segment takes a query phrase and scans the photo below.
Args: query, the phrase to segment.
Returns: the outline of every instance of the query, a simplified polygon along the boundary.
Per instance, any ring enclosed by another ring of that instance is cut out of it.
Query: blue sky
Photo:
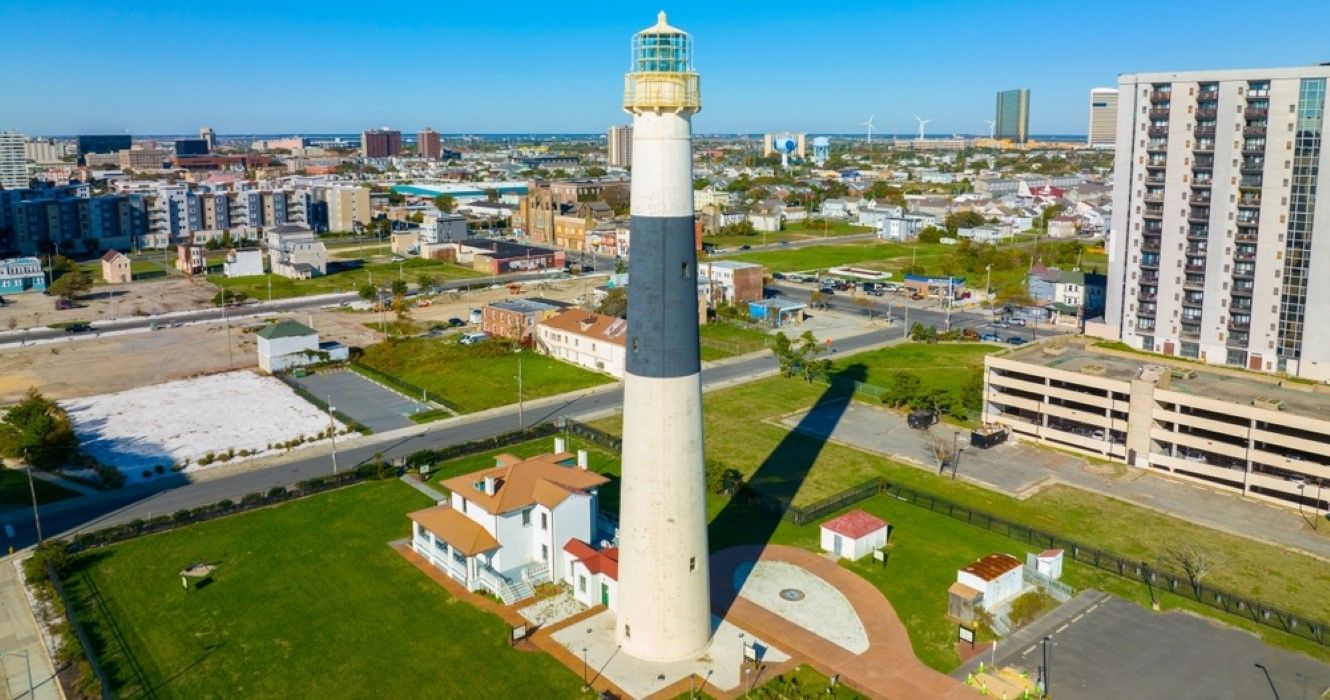
[[[1298,65],[1330,61],[1330,2],[1302,0],[1268,3],[1138,1],[1082,2],[751,2],[730,0],[579,3],[509,1],[505,2],[210,2],[1,0],[0,5],[0,64],[8,67],[0,81],[0,126],[34,134],[91,132],[184,133],[209,124],[221,132],[353,132],[381,124],[412,131],[427,125],[447,133],[592,132],[626,119],[619,108],[630,34],[654,22],[656,10],[667,9],[672,23],[694,34],[705,109],[694,121],[697,132],[767,131],[852,132],[872,113],[879,132],[915,130],[913,114],[932,118],[929,133],[984,132],[999,88],[1031,88],[1032,133],[1084,133],[1089,88],[1113,84],[1122,72]]]

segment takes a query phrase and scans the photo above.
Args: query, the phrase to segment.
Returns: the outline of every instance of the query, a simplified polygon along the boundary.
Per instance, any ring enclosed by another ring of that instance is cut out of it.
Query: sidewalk
[[[0,689],[0,698],[33,698],[37,700],[63,700],[63,696],[54,678],[52,662],[43,643],[36,621],[30,608],[16,567],[17,557],[11,556],[0,559],[0,650],[5,686]],[[23,654],[28,656],[35,694],[29,695],[27,667],[24,662]]]

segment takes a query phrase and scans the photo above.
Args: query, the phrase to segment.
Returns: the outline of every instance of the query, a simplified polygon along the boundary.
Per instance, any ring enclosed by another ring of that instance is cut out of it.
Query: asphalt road
[[[226,308],[212,308],[179,312],[153,317],[137,317],[91,322],[92,330],[100,332],[148,329],[153,324],[210,322],[263,316],[278,312],[311,309],[361,300],[357,291],[242,304]],[[96,337],[94,331],[71,335],[61,328],[42,328],[0,332],[0,347],[50,338],[69,338],[73,340]],[[480,283],[504,284],[514,282],[543,279],[550,275],[546,272],[531,272],[496,276],[491,278],[476,278],[443,283],[439,286],[446,290],[463,288]]]
[[[43,536],[96,529],[140,518],[146,518],[227,499],[238,500],[245,495],[332,473],[332,456],[319,448],[310,448],[310,456],[213,479],[189,482],[182,476],[165,477],[152,484],[131,487],[91,497],[53,503],[40,508]],[[452,419],[405,430],[400,438],[387,442],[375,441],[373,437],[337,450],[337,466],[343,470],[371,460],[380,452],[387,461],[421,450],[479,439],[520,428],[518,406],[509,406],[496,413],[478,418]],[[564,403],[524,409],[522,417],[527,425],[561,416],[578,419],[618,411],[622,404],[622,388],[582,395]],[[772,356],[765,354],[703,369],[703,385],[707,388],[745,382],[774,372],[778,365]],[[15,508],[0,513],[0,543],[20,548],[36,541],[36,534],[30,510]],[[837,340],[832,347],[838,353],[852,353],[900,338],[895,327]],[[11,525],[15,536],[6,537],[2,526]]]

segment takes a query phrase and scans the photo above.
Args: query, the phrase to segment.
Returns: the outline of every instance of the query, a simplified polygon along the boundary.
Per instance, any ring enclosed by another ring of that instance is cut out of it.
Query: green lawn
[[[611,377],[597,373],[530,351],[515,353],[508,350],[506,345],[492,341],[466,347],[447,339],[418,338],[385,342],[367,347],[360,362],[366,366],[407,383],[427,390],[447,402],[460,412],[472,412],[517,402],[518,392],[517,379],[519,357],[522,365],[522,396],[525,401],[590,387],[614,381]]]
[[[774,495],[791,497],[796,505],[805,505],[877,476],[950,499],[1043,530],[1071,537],[1089,545],[1157,564],[1169,549],[1185,544],[1197,545],[1209,563],[1208,583],[1320,620],[1330,621],[1330,566],[1320,559],[1272,545],[1218,531],[1105,496],[1065,486],[1051,486],[1022,501],[963,482],[938,477],[930,471],[903,465],[881,456],[791,432],[775,422],[776,417],[807,408],[829,389],[824,385],[777,377],[704,394],[707,455],[741,471],[756,489]],[[595,422],[598,427],[618,433],[620,424],[618,417]]]
[[[705,361],[715,360],[756,351],[764,348],[771,336],[759,329],[725,321],[717,321],[700,326],[701,348],[701,359]]]
[[[888,386],[898,372],[903,372],[920,377],[926,389],[938,389],[957,393],[968,377],[969,370],[983,366],[983,358],[987,355],[1004,349],[997,345],[973,343],[904,343],[864,353],[858,353],[839,362],[843,365],[857,364],[864,367],[865,377],[862,381],[880,386]]]
[[[773,272],[809,271],[847,265],[853,265],[885,270],[894,267],[899,268],[908,264],[913,256],[925,256],[939,253],[947,247],[939,244],[861,243],[806,246],[784,250],[747,252],[726,257],[728,259],[758,263]]]
[[[186,698],[315,698],[418,697],[431,688],[455,697],[518,697],[538,689],[552,697],[576,697],[581,680],[547,655],[510,650],[507,627],[499,618],[457,601],[387,546],[388,541],[408,536],[407,511],[428,506],[430,500],[398,481],[366,484],[91,551],[79,560],[67,586],[119,697]],[[218,564],[210,584],[185,593],[177,571],[197,561]]]
[[[9,469],[0,468],[0,504],[9,505],[31,505],[32,497],[32,491],[35,490],[37,500],[39,504],[49,503],[77,495],[76,493],[58,485],[39,479],[34,479],[30,488],[26,472]]]
[[[268,299],[268,277],[271,277],[271,294],[274,299],[339,292],[353,292],[373,279],[373,284],[383,286],[399,278],[399,263],[386,262],[366,265],[360,268],[335,272],[306,280],[295,280],[275,275],[226,278],[220,275],[212,275],[207,279],[220,287],[241,292],[254,299]],[[401,274],[408,283],[414,285],[416,277],[422,273],[430,273],[443,280],[452,280],[480,277],[484,274],[472,269],[444,262],[411,257],[401,264]]]
[[[707,235],[703,241],[721,248],[731,249],[746,245],[754,246],[772,244],[784,241],[788,242],[867,233],[873,232],[875,228],[842,222],[832,222],[824,229],[820,223],[809,227],[804,221],[785,225],[780,232],[758,232],[748,235]]]

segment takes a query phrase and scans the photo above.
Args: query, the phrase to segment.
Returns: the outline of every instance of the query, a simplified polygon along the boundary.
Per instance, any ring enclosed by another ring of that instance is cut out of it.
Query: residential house
[[[1014,237],[1010,230],[1003,226],[995,226],[991,225],[971,228],[957,228],[956,237],[969,239],[978,244],[996,244]]]
[[[0,260],[0,294],[11,294],[29,291],[43,292],[46,288],[46,276],[39,259],[35,257],[20,257]]]
[[[1067,271],[1045,267],[1040,261],[1028,272],[1027,283],[1028,292],[1035,305],[1043,309],[1045,322],[1063,325],[1079,325],[1081,320],[1102,316],[1106,303],[1107,279],[1105,275],[1074,270]]]
[[[597,490],[610,480],[586,468],[585,461],[565,451],[523,459],[507,454],[497,456],[495,466],[445,480],[441,485],[451,493],[447,503],[407,514],[412,523],[411,541],[413,551],[471,591],[486,589],[508,604],[531,597],[533,583],[568,580],[573,561],[587,561],[565,551],[569,541],[596,542],[598,513]]]
[[[178,271],[186,275],[204,274],[207,266],[205,247],[201,244],[187,243],[177,245],[177,259],[175,265]]]
[[[622,379],[626,368],[626,345],[627,324],[624,319],[570,308],[538,321],[536,327],[536,347],[542,352],[556,358]]]
[[[728,191],[717,189],[713,186],[709,185],[702,189],[694,191],[694,208],[701,211],[704,207],[713,206],[723,209],[729,207],[735,203],[736,195]]]
[[[467,222],[465,217],[458,214],[447,213],[435,209],[425,213],[421,225],[419,242],[428,245],[436,245],[463,241],[468,237]]]
[[[349,349],[337,341],[320,342],[316,330],[290,319],[266,326],[256,333],[257,341],[258,362],[260,369],[273,374],[297,367],[328,361],[344,361],[348,359]]]
[[[759,208],[750,212],[747,216],[748,221],[753,225],[754,230],[761,232],[777,232],[781,230],[782,222],[782,216],[780,210],[776,208]]]
[[[858,210],[857,223],[861,225],[877,228],[882,228],[883,222],[888,219],[896,219],[900,218],[904,215],[904,211],[901,207],[883,206],[871,205]]]
[[[115,250],[110,250],[101,257],[101,272],[104,281],[111,284],[117,284],[128,283],[132,281],[131,261],[128,256]]]
[[[560,312],[563,307],[546,301],[538,301],[526,299],[513,299],[490,303],[482,309],[482,319],[481,330],[493,337],[513,340],[525,345],[530,345],[538,323]]]
[[[1047,223],[1047,235],[1051,238],[1069,238],[1073,237],[1077,234],[1079,222],[1077,218],[1069,215],[1060,215],[1050,219]]]
[[[326,248],[310,228],[298,224],[284,224],[271,228],[267,234],[267,243],[272,273],[294,279],[306,279],[327,274]]]
[[[859,202],[840,198],[831,198],[823,201],[821,207],[821,215],[823,218],[839,220],[847,220],[858,216],[859,208]]]
[[[227,278],[264,275],[263,253],[257,249],[230,249],[227,254],[223,267],[224,274]]]

